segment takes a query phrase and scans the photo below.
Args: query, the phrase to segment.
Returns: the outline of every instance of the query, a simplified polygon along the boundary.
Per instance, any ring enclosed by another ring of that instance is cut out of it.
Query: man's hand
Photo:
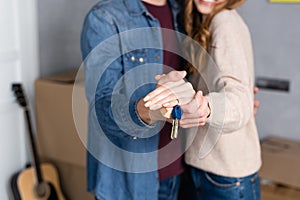
[[[146,107],[145,107],[143,99],[140,99],[138,102],[136,107],[138,114],[143,121],[147,124],[150,125],[156,122],[157,121],[162,120],[166,120],[164,119],[167,117],[163,116],[162,112],[159,111],[161,110],[155,110],[153,111]]]

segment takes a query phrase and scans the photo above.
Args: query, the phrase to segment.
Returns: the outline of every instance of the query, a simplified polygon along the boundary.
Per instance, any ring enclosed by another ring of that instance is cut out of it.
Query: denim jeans
[[[181,175],[178,175],[173,177],[160,181],[159,186],[159,200],[177,200],[178,196],[179,189],[181,180]],[[97,199],[95,196],[95,200],[99,200],[101,199]]]
[[[201,170],[191,167],[190,170],[195,187],[196,191],[194,194],[192,199],[203,200],[260,200],[260,183],[258,173],[255,173],[246,177],[238,178],[234,178],[221,176],[217,175]]]
[[[177,200],[179,191],[179,188],[181,180],[181,175],[178,175],[173,177],[160,181],[159,188],[159,200]]]

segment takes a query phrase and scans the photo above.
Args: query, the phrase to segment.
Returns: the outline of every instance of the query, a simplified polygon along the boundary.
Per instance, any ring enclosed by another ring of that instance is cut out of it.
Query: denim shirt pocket
[[[136,88],[134,90],[145,85],[150,84],[156,84],[155,76],[162,73],[162,67],[158,67],[162,64],[160,63],[153,63],[153,58],[155,54],[155,50],[146,48],[143,48],[139,49],[132,49],[134,50],[128,49],[123,55],[123,60],[124,80],[128,87],[132,87],[128,89]],[[149,91],[154,89],[152,86],[148,89],[148,91],[144,91],[145,93],[140,95],[146,95]]]
[[[129,52],[125,53],[124,60],[124,71],[125,73],[129,71],[129,70],[133,68],[144,64],[147,63],[147,49],[134,49],[136,50],[128,51]]]

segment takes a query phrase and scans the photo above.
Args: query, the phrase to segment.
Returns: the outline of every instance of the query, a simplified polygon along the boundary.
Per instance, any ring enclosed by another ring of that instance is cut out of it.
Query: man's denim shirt
[[[88,190],[94,194],[98,199],[113,200],[127,200],[132,199],[137,200],[146,199],[153,200],[158,199],[158,193],[159,185],[157,167],[157,154],[159,133],[162,124],[158,123],[148,126],[139,117],[136,110],[136,102],[156,87],[155,75],[162,74],[162,65],[163,61],[161,29],[159,23],[146,9],[140,0],[102,0],[92,8],[86,17],[83,28],[81,39],[81,45],[85,68],[85,75],[86,93],[89,104],[87,172]],[[176,21],[180,6],[173,0],[169,0],[174,17],[175,29],[179,30]]]

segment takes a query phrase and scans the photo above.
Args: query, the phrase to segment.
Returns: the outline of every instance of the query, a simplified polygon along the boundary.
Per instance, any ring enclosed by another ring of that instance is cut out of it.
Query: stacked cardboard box
[[[263,140],[261,144],[262,150],[262,159],[263,163],[262,167],[260,171],[260,176],[262,180],[262,200],[296,200],[300,199],[300,142],[290,140],[282,138],[276,137],[268,137]],[[267,184],[263,183],[267,182]]]
[[[278,183],[286,185],[291,187],[300,189],[300,142],[290,140],[277,137],[268,137],[263,140],[261,145],[262,149],[262,155],[263,163],[262,167],[260,171],[260,176]]]
[[[72,113],[72,95],[74,83],[77,72],[75,71],[58,74],[54,76],[37,79],[35,83],[35,107],[36,115],[37,141],[41,158],[44,160],[50,161],[56,165],[59,171],[62,188],[68,199],[77,200],[86,200],[93,199],[92,195],[86,192],[86,151],[84,143],[86,137],[87,105],[84,95],[84,91],[83,80],[82,83],[82,92],[81,123],[81,129],[86,131],[80,131],[80,138],[75,126]]]

